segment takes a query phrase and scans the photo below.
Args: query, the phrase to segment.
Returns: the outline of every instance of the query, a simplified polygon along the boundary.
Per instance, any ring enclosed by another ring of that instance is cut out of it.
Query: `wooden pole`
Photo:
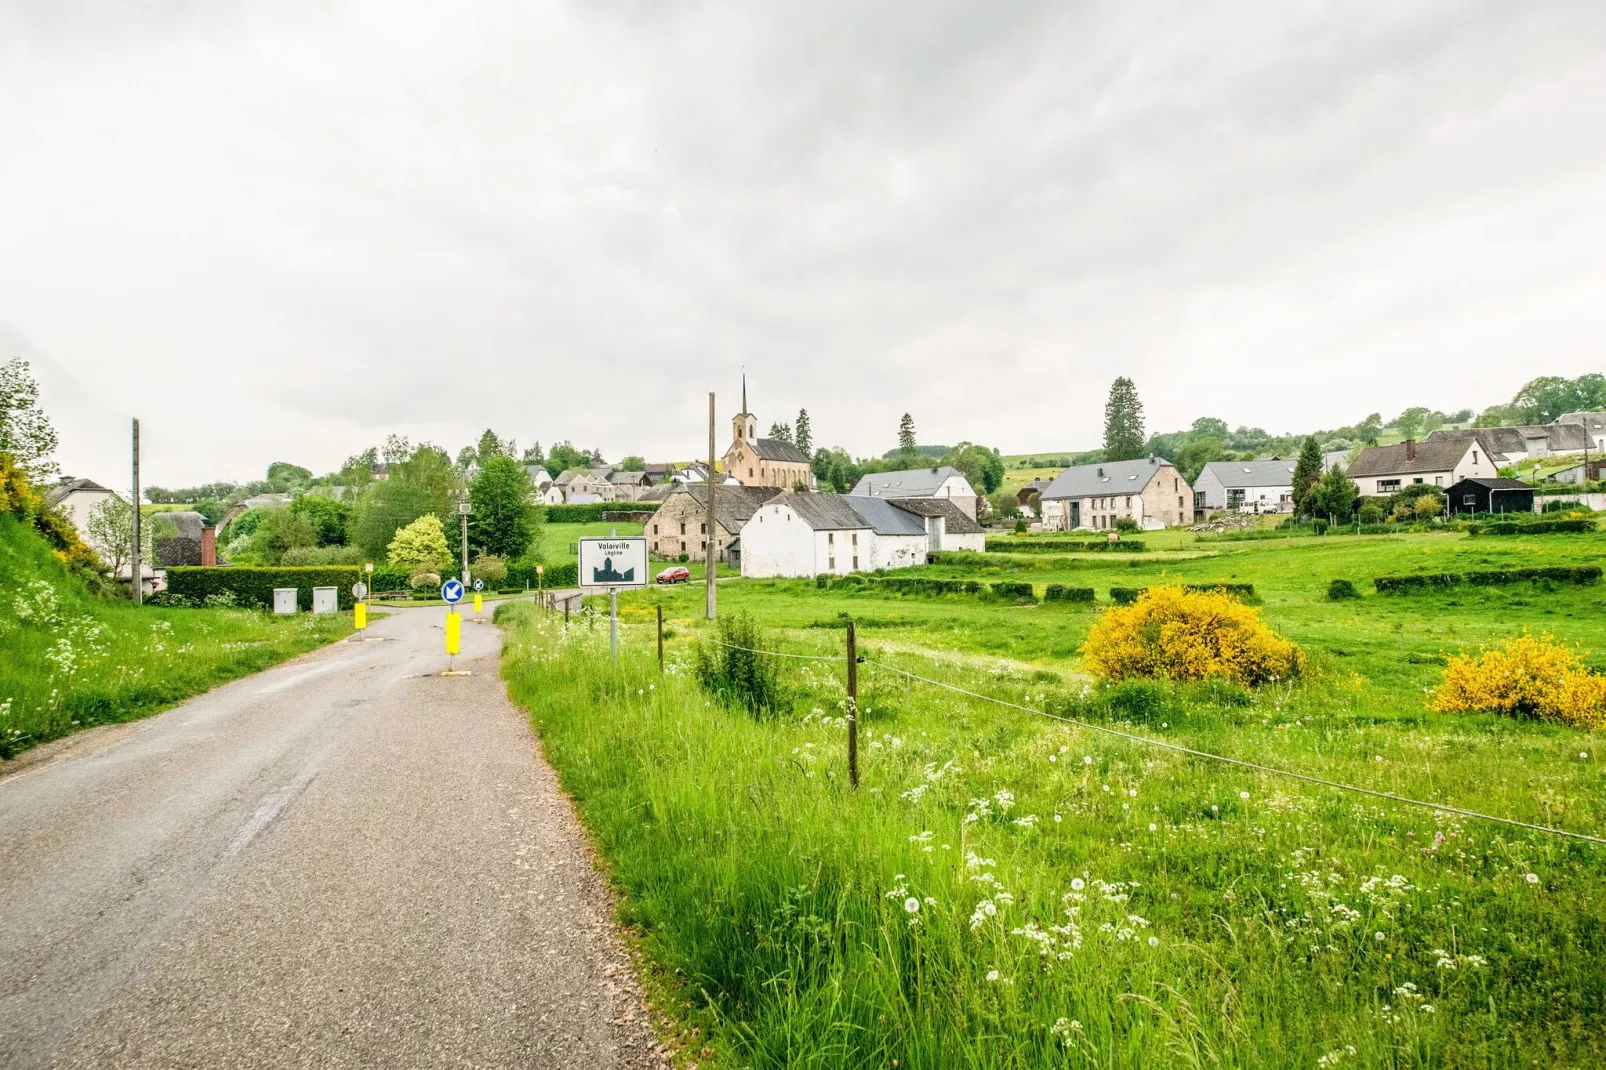
[[[716,459],[716,415],[715,392],[709,392],[708,425],[707,515],[706,524],[706,618],[712,620],[716,618],[716,596],[715,503],[717,482],[715,469]]]
[[[847,659],[847,756],[850,785],[855,791],[859,783],[858,767],[857,728],[858,693],[856,635],[854,622],[848,621],[846,635]]]
[[[137,605],[142,604],[142,578],[143,568],[142,545],[142,519],[140,507],[141,490],[140,483],[140,437],[139,420],[135,417],[132,421],[132,557],[131,573],[133,602]]]
[[[656,607],[657,629],[657,646],[658,660],[661,676],[664,669],[664,650],[663,617],[662,605],[660,604]]]

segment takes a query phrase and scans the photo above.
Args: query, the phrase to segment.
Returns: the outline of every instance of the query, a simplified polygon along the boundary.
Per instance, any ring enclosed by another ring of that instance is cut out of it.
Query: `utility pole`
[[[140,482],[140,431],[138,418],[133,418],[132,423],[132,555],[131,572],[133,600],[136,605],[142,604],[142,540],[140,502],[141,493]]]
[[[459,511],[461,522],[461,581],[466,592],[470,587],[470,574],[468,554],[468,520],[471,510],[471,504],[466,494],[459,503]]]
[[[716,619],[716,565],[715,534],[716,516],[715,503],[717,482],[715,469],[716,431],[716,411],[715,392],[709,392],[708,450],[709,454],[707,477],[708,485],[706,531],[706,617],[710,620]]]

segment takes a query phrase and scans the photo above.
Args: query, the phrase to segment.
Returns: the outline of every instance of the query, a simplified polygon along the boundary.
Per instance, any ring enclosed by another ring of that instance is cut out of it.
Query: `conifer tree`
[[[806,409],[800,409],[796,420],[794,435],[796,445],[804,455],[812,457],[813,452],[811,427],[808,413]]]
[[[1105,410],[1104,459],[1109,462],[1143,457],[1145,438],[1141,403],[1133,382],[1125,377],[1118,377],[1112,384]]]
[[[900,420],[898,435],[899,452],[904,462],[911,464],[916,456],[915,426],[911,415],[906,412]]]
[[[1307,436],[1303,443],[1292,477],[1292,498],[1295,514],[1305,515],[1310,512],[1309,496],[1312,488],[1323,475],[1322,466],[1323,458],[1319,445],[1314,436]]]

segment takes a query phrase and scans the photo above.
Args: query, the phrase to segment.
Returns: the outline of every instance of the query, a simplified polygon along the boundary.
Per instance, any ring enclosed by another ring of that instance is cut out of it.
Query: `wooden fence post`
[[[857,736],[858,690],[856,635],[855,624],[850,620],[847,624],[846,638],[847,656],[847,754],[850,785],[855,791],[859,784]]]
[[[662,604],[656,606],[657,630],[657,650],[660,673],[662,675],[664,668],[664,650],[663,617]]]

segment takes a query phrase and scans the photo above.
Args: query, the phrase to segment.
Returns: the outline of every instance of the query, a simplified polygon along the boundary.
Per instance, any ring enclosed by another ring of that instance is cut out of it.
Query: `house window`
[[[679,533],[682,535],[686,535],[686,525],[684,521],[680,521],[680,529]],[[132,546],[132,543],[129,544]]]
[[[1441,487],[1445,485],[1443,476],[1435,476],[1435,485]]]
[[[828,546],[834,547],[834,532],[827,532],[827,538]],[[131,548],[133,543],[130,543]]]
[[[1476,465],[1479,463],[1477,450],[1473,448],[1472,452],[1472,456],[1473,464]]]
[[[1397,492],[1400,488],[1402,482],[1398,479],[1378,479],[1376,482],[1376,491],[1380,494],[1385,494]]]
[[[687,546],[685,541],[681,539],[680,546],[680,551],[685,554]],[[130,543],[130,547],[132,547],[132,543]]]
[[[1413,484],[1422,484],[1424,481],[1424,477],[1413,477]]]
[[[835,559],[833,554],[832,556],[828,556],[828,571],[835,571]],[[132,543],[130,545],[132,548]]]
[[[859,559],[857,554],[855,553],[852,559],[852,567],[855,572],[859,569]]]
[[[1467,506],[1476,506],[1476,495],[1472,493],[1468,493],[1463,496],[1463,504]]]
[[[703,535],[707,534],[706,522],[702,522],[699,526],[699,533]]]
[[[1178,495],[1177,499],[1178,509],[1180,510],[1184,508],[1184,498],[1182,495]]]
[[[653,532],[655,535],[659,533],[659,526],[655,523],[653,526]],[[132,546],[132,543],[129,544]]]

